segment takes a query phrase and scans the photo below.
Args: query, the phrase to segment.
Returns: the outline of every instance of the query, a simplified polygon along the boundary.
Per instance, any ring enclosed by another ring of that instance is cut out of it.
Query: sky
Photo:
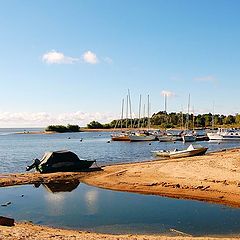
[[[164,95],[167,95],[167,112],[187,111],[188,95],[190,94],[190,108],[195,114],[213,112],[223,114],[235,114],[240,112],[240,100],[239,96],[240,82],[240,13],[240,1],[236,0],[140,0],[123,0],[119,1],[103,0],[70,0],[66,1],[52,0],[31,1],[27,0],[0,0],[0,127],[42,127],[52,124],[76,124],[83,126],[93,120],[105,123],[121,117],[121,101],[125,98],[125,113],[128,88],[131,94],[131,105],[134,116],[138,115],[139,96],[142,95],[142,106],[147,106],[147,95],[150,95],[150,114],[164,110]]]

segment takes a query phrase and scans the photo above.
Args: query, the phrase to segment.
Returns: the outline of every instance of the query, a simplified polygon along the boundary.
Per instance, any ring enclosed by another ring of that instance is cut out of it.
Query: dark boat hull
[[[50,166],[46,165],[42,165],[38,166],[37,170],[41,173],[45,173],[62,172],[73,172],[82,171],[87,169],[91,167],[95,161],[81,160],[77,161],[79,162],[72,162],[74,163],[65,162],[54,164],[53,164]]]

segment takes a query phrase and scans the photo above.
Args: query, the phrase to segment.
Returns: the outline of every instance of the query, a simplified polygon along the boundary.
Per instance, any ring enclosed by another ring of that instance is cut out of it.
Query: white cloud
[[[56,50],[52,50],[52,51],[45,53],[42,57],[42,61],[49,64],[72,64],[78,61],[80,60],[78,58],[68,57],[70,56],[65,56],[63,53],[55,51]]]
[[[86,52],[82,55],[83,59],[86,63],[93,64],[97,64],[99,61],[95,53],[91,52],[92,51],[88,51]]]
[[[64,124],[62,125],[71,124],[77,124],[80,126],[86,126],[90,122],[94,120],[103,123],[108,123],[114,119],[119,118],[117,114],[109,113],[101,113],[99,112],[89,113],[77,111],[78,112],[62,113],[56,114],[52,114],[44,112],[33,113],[25,112],[15,112],[17,113],[9,112],[0,112],[0,126],[5,127],[44,127],[51,124]]]
[[[202,82],[215,82],[218,80],[212,75],[208,75],[206,76],[198,77],[194,78],[195,81]]]
[[[173,92],[167,90],[163,90],[161,93],[162,96],[173,97],[177,95]]]

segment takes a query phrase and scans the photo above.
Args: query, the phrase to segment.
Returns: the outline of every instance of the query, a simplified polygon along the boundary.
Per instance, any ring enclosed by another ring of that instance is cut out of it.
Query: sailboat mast
[[[188,102],[188,108],[186,109],[188,109],[186,123],[186,128],[188,131],[189,125],[189,115],[190,101],[190,95],[189,93]]]
[[[121,116],[121,130],[122,132],[123,122],[123,117],[124,103],[124,99],[122,99],[122,103]]]
[[[214,113],[215,115],[214,111],[214,106],[215,108],[214,104],[214,100],[213,102],[213,109],[212,122],[212,130],[214,130]]]
[[[141,94],[140,94],[139,107],[139,116],[138,127],[140,130],[140,121],[141,107]]]
[[[184,126],[183,121],[184,123],[183,118],[183,106],[181,104],[181,130],[183,130]]]
[[[132,112],[131,103],[130,90],[128,89],[129,102],[130,114],[131,122],[130,120],[131,124],[130,126],[132,129],[133,125]]]
[[[128,96],[127,94],[126,105],[126,129],[128,126]]]
[[[195,127],[194,120],[195,122],[194,111],[194,105],[193,108],[193,132]]]
[[[149,107],[150,109],[149,103],[150,105],[149,100],[149,94],[148,96],[148,131],[150,128],[150,116]]]
[[[143,117],[142,115],[143,119],[141,126],[142,128],[146,127],[144,126],[145,122],[145,104],[143,104]]]

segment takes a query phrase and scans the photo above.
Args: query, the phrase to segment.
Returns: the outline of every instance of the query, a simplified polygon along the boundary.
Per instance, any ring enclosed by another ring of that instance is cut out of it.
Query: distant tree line
[[[61,125],[50,125],[44,129],[46,130],[44,131],[52,131],[61,133],[68,132],[78,132],[80,131],[80,127],[77,125],[72,125],[68,124],[67,126]]]
[[[214,117],[211,113],[194,115],[192,114],[178,113],[174,112],[170,113],[166,113],[165,111],[161,111],[157,113],[154,113],[150,119],[150,126],[157,128],[185,128],[188,126],[189,129],[196,128],[208,128],[214,126],[214,127],[229,126],[236,127],[240,127],[240,114],[236,114],[235,116],[231,115],[226,116],[222,114],[215,114]],[[146,128],[148,125],[148,120],[146,117],[140,119],[134,118],[136,119],[121,119],[123,120],[117,119],[112,121],[106,124],[102,124],[96,121],[90,122],[87,126],[87,128],[92,129],[98,129],[121,128],[136,128],[141,127]]]

